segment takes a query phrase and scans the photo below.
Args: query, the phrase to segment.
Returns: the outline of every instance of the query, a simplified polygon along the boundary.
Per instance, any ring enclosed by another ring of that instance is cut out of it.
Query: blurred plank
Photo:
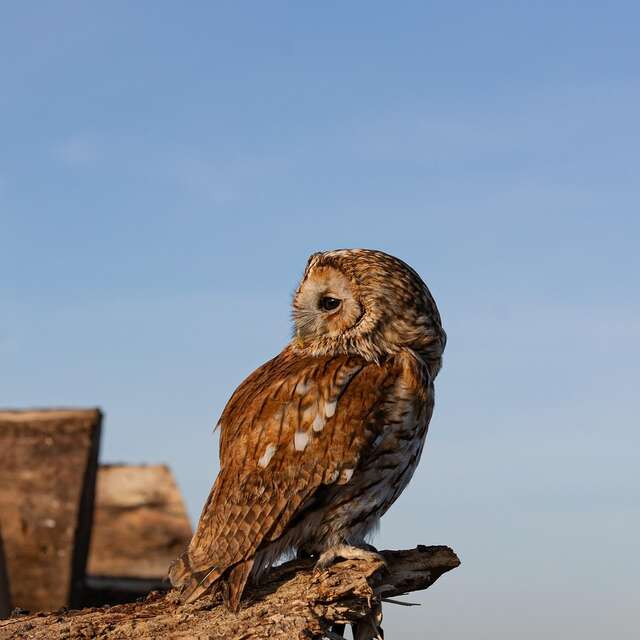
[[[33,610],[47,610],[67,606],[77,606],[81,600],[91,526],[102,414],[96,409],[83,410],[54,410],[0,411],[0,508],[12,606]]]
[[[0,618],[8,617],[11,610],[8,577],[1,532],[0,528]]]
[[[104,578],[130,578],[134,580],[148,579],[162,582],[166,576],[169,564],[179,555],[190,540],[192,532],[182,497],[170,469],[164,465],[135,466],[131,465],[100,465],[98,474],[93,531],[87,573],[93,579],[97,577]]]

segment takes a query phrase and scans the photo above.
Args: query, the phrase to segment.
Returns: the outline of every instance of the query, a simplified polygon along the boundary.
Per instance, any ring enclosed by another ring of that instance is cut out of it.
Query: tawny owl
[[[419,461],[434,403],[434,380],[439,371],[446,338],[434,299],[417,273],[402,261],[378,250],[350,249],[312,254],[293,300],[294,337],[281,353],[251,374],[235,391],[221,416],[220,471],[202,512],[197,530],[186,552],[170,567],[170,578],[187,602],[208,591],[221,589],[228,606],[237,611],[247,579],[260,573],[286,552],[299,551],[316,556],[321,567],[337,559],[366,555],[364,540],[407,485]]]

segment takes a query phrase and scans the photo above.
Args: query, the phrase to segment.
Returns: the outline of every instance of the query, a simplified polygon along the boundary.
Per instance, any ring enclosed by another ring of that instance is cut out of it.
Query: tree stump
[[[169,565],[187,546],[193,534],[182,497],[170,469],[164,465],[100,465],[98,472],[92,536],[88,562],[84,606],[95,606],[135,600],[139,596],[168,584],[166,577]]]
[[[206,596],[191,604],[181,605],[173,592],[167,594],[151,593],[144,602],[108,607],[20,616],[0,622],[0,640],[43,640],[51,638],[117,640],[187,640],[198,639],[255,640],[340,638],[334,631],[336,625],[357,624],[359,640],[374,638],[378,631],[380,606],[385,599],[428,588],[444,573],[458,566],[460,561],[450,548],[442,546],[428,547],[420,546],[413,550],[381,552],[384,560],[359,560],[343,561],[322,572],[314,572],[312,559],[291,561],[273,569],[262,584],[250,587],[238,614],[229,613],[218,596]]]
[[[63,606],[77,606],[80,602],[90,535],[102,413],[98,409],[83,410],[0,411],[0,510],[12,605],[33,611]]]

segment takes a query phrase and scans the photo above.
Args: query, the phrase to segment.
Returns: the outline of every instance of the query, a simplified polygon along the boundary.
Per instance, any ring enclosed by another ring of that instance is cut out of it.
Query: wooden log
[[[8,617],[11,610],[11,604],[8,579],[8,574],[1,531],[0,528],[0,618]]]
[[[238,614],[230,613],[216,596],[206,596],[192,604],[180,605],[173,591],[168,594],[151,593],[145,601],[106,608],[53,613],[46,616],[30,615],[0,621],[0,640],[23,638],[34,640],[63,637],[67,640],[98,637],[102,640],[130,639],[147,640],[207,638],[211,640],[224,639],[246,640],[251,639],[337,638],[331,627],[342,624],[358,624],[360,638],[371,638],[378,630],[374,628],[382,599],[428,588],[444,573],[458,566],[460,562],[452,549],[443,546],[429,547],[420,546],[413,550],[381,552],[384,560],[355,560],[341,562],[322,572],[314,572],[312,560],[293,561],[272,570],[262,585],[250,587]]]
[[[77,606],[81,599],[91,525],[102,414],[96,409],[83,410],[54,410],[0,411],[0,509],[12,604],[23,609],[42,610],[65,606]]]
[[[93,529],[87,571],[85,606],[130,601],[168,584],[166,578],[169,565],[183,550],[191,539],[192,529],[181,494],[170,470],[166,465],[100,465],[97,480]]]

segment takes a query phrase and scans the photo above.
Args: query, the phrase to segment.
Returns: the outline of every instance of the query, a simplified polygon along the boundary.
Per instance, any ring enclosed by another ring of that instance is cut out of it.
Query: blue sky
[[[288,341],[290,296],[311,251],[348,246],[380,248],[405,259],[422,274],[438,301],[449,340],[426,452],[412,484],[383,520],[377,545],[396,548],[445,543],[456,548],[464,564],[426,593],[410,597],[423,607],[385,610],[387,634],[396,638],[492,639],[636,637],[639,600],[638,365],[640,349],[639,97],[637,26],[640,10],[634,2],[403,2],[86,3],[58,1],[3,6],[0,34],[0,406],[100,405],[106,413],[102,460],[170,463],[195,520],[217,470],[217,438],[211,430],[235,385]]]

